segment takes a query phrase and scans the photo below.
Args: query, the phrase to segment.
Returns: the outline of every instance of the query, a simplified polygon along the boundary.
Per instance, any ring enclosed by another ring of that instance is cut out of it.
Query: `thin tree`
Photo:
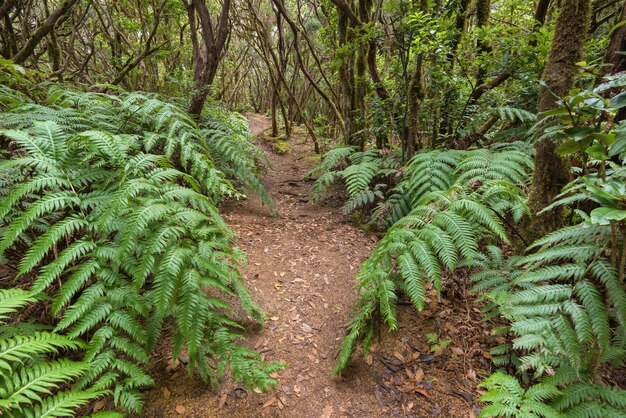
[[[581,60],[584,45],[589,28],[591,9],[589,0],[563,0],[561,5],[549,56],[542,75],[543,83],[539,91],[537,108],[539,112],[544,112],[555,107],[558,99],[566,94],[571,87],[577,68],[576,63]],[[543,209],[550,204],[554,197],[558,194],[569,179],[569,166],[556,152],[558,144],[552,138],[546,138],[537,143],[533,175],[529,197],[529,206],[533,216],[527,229],[529,242],[554,230],[562,225],[562,211],[554,210],[538,214]]]
[[[188,111],[193,115],[199,116],[203,108],[211,85],[217,72],[218,66],[224,55],[230,30],[229,19],[231,0],[224,0],[221,7],[221,11],[216,21],[212,19],[205,0],[182,0],[187,11],[190,29],[193,55],[193,72],[195,85]],[[200,26],[199,31],[201,40],[198,36],[198,21]]]

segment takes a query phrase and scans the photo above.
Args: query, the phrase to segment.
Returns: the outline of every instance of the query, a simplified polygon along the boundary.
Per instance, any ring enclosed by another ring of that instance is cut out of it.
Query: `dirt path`
[[[309,183],[303,181],[303,177],[315,164],[310,144],[302,144],[304,138],[290,139],[290,151],[281,157],[267,151],[273,169],[264,178],[265,186],[275,202],[278,216],[273,217],[256,196],[230,205],[224,209],[224,218],[238,234],[237,244],[248,256],[248,265],[245,272],[252,295],[267,313],[268,319],[264,329],[249,334],[250,344],[271,361],[278,360],[287,362],[289,367],[278,375],[279,386],[268,394],[259,394],[248,391],[231,382],[225,382],[217,395],[207,390],[203,385],[184,376],[184,371],[159,388],[169,398],[152,393],[145,409],[145,416],[177,416],[176,406],[180,406],[178,414],[193,417],[218,416],[231,417],[282,416],[289,417],[372,416],[372,412],[380,409],[375,394],[377,383],[366,367],[358,368],[357,374],[341,381],[333,378],[331,372],[350,311],[356,301],[354,275],[361,261],[367,256],[374,243],[360,231],[344,222],[337,207],[309,204]],[[268,119],[254,114],[250,119],[251,131],[258,136],[268,125]]]
[[[370,417],[475,417],[478,410],[476,400],[480,394],[476,384],[490,372],[487,348],[498,344],[490,332],[491,326],[481,321],[480,310],[469,308],[468,294],[457,290],[471,286],[459,284],[467,277],[450,278],[452,285],[438,304],[436,296],[417,319],[409,302],[401,300],[398,308],[399,330],[392,334],[381,332],[367,361],[357,354],[348,375],[340,379],[333,379],[332,370],[350,313],[357,299],[353,279],[360,263],[371,251],[375,242],[341,216],[340,202],[330,200],[318,205],[309,202],[310,183],[304,182],[303,177],[316,163],[305,134],[297,134],[289,140],[290,150],[283,156],[274,155],[262,140],[259,145],[268,155],[272,168],[263,180],[268,192],[274,199],[278,215],[273,217],[257,196],[241,202],[233,202],[222,208],[224,217],[238,235],[237,245],[246,253],[249,260],[244,272],[253,297],[267,313],[268,321],[263,329],[250,329],[246,335],[250,347],[255,347],[267,361],[285,361],[290,367],[277,375],[278,387],[268,393],[258,393],[247,390],[227,378],[220,388],[210,391],[200,380],[190,377],[183,366],[173,367],[166,353],[153,365],[158,387],[148,392],[143,417],[294,417],[301,418]],[[255,136],[261,134],[270,122],[261,115],[249,115],[250,127]],[[434,352],[426,337],[430,334],[450,345]]]

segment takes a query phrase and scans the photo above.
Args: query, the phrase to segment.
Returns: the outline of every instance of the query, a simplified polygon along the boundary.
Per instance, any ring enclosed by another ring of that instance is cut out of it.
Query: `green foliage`
[[[391,227],[362,265],[358,275],[361,299],[358,303],[334,371],[339,375],[348,367],[359,340],[364,339],[364,351],[368,350],[375,318],[379,315],[391,330],[395,330],[397,325],[396,311],[397,291],[401,291],[408,296],[417,312],[424,308],[427,289],[432,288],[441,293],[446,271],[452,271],[480,256],[479,245],[496,239],[508,241],[502,220],[509,214],[516,222],[527,212],[525,195],[520,186],[526,185],[533,162],[528,153],[511,148],[498,151],[485,149],[466,151],[434,151],[419,153],[408,164],[401,179],[386,202],[379,204],[374,216],[387,217]],[[367,153],[348,154],[351,165],[339,172],[327,171],[317,182],[325,182],[324,175],[345,177],[349,190],[361,190],[346,203],[348,210],[357,207],[352,201],[371,203],[370,191],[366,183],[353,182],[349,175],[355,174],[358,166],[361,179],[368,180],[370,171],[362,169],[364,164],[372,163]],[[324,170],[337,166],[345,156],[342,151],[331,155]]]
[[[465,151],[450,150],[440,151],[436,150],[420,153],[411,159],[407,165],[402,179],[391,192],[391,197],[378,208],[379,212],[388,214],[387,224],[392,224],[404,216],[428,193],[439,190],[446,190],[456,184],[478,186],[483,183],[492,180],[502,180],[512,184],[525,185],[532,166],[532,159],[526,152],[515,149],[509,149],[494,151],[487,149]],[[522,206],[514,214],[516,221],[523,216]]]
[[[476,290],[485,292],[484,297],[490,302],[487,308],[493,314],[501,315],[511,323],[508,329],[513,337],[512,345],[495,348],[499,356],[496,364],[506,366],[505,357],[509,358],[524,380],[531,374],[532,379],[559,389],[560,395],[543,400],[564,416],[572,417],[605,416],[624,416],[626,409],[626,391],[601,384],[597,376],[603,365],[615,367],[623,365],[626,358],[626,292],[624,288],[623,248],[626,244],[623,229],[624,221],[619,215],[623,199],[624,170],[616,165],[609,169],[595,170],[593,161],[587,175],[579,177],[572,182],[553,206],[573,204],[591,200],[599,205],[588,214],[579,210],[572,212],[582,221],[556,231],[536,241],[528,248],[533,252],[523,257],[512,257],[506,261],[497,250],[490,250],[497,262],[480,262],[473,265],[482,270],[472,276],[477,283]],[[482,399],[492,403],[484,411],[494,411],[495,416],[519,407],[521,401],[511,385],[491,386],[492,397]],[[502,399],[516,398],[508,405],[503,406]]]
[[[364,351],[368,351],[373,331],[373,320],[379,314],[390,330],[395,330],[397,326],[396,307],[398,289],[408,296],[416,310],[421,311],[425,304],[426,292],[431,287],[440,293],[444,284],[445,271],[454,271],[462,260],[470,260],[478,256],[480,243],[495,239],[508,240],[501,219],[507,211],[498,212],[512,206],[501,202],[519,202],[520,196],[518,189],[503,181],[488,181],[475,189],[470,186],[454,185],[448,190],[427,193],[415,206],[410,213],[396,222],[379,242],[368,259],[364,261],[358,274],[361,299],[356,308],[356,313],[351,321],[348,334],[344,339],[335,371],[336,375],[342,373],[349,364],[359,339],[364,338]]]
[[[521,144],[509,144],[508,148],[497,150],[480,149],[467,151],[447,150],[437,150],[417,153],[401,171],[399,167],[400,161],[395,154],[384,154],[377,150],[359,152],[353,147],[336,148],[325,154],[320,165],[309,173],[308,177],[322,173],[317,179],[313,187],[312,194],[314,200],[318,200],[326,190],[339,179],[343,180],[348,194],[348,200],[342,210],[346,214],[358,209],[373,208],[372,221],[389,227],[406,215],[429,193],[435,191],[447,190],[454,185],[461,185],[478,187],[486,181],[499,180],[516,185],[525,185],[533,160]],[[524,214],[523,205],[517,205],[513,217],[517,222]]]
[[[556,409],[543,403],[557,397],[561,393],[555,386],[541,383],[533,386],[526,390],[522,388],[515,377],[500,373],[494,373],[480,385],[488,390],[480,399],[481,401],[491,403],[481,410],[480,417],[513,417],[517,418],[530,417],[559,418],[565,416]]]
[[[85,390],[65,390],[59,389],[84,376],[90,365],[84,361],[74,361],[64,358],[49,361],[48,357],[67,351],[75,351],[84,347],[84,343],[55,333],[39,332],[29,336],[16,335],[7,339],[0,339],[0,414],[15,417],[53,417],[72,416],[74,410],[92,400],[111,393],[109,391],[93,388]],[[19,289],[0,290],[0,310],[3,314],[0,321],[5,320],[7,315],[35,300],[30,293]]]
[[[5,128],[28,129],[35,121],[54,121],[69,131],[103,131],[135,138],[142,152],[164,155],[178,169],[193,176],[198,181],[203,193],[215,200],[228,196],[240,197],[231,182],[235,182],[260,195],[268,205],[272,204],[257,175],[264,167],[263,154],[252,144],[246,121],[242,116],[226,112],[216,107],[207,107],[199,125],[177,104],[158,97],[137,92],[112,94],[85,92],[51,84],[45,105],[20,102],[0,115],[0,126]]]
[[[43,416],[48,409],[68,416],[72,408],[102,394],[112,394],[117,407],[134,412],[141,410],[141,390],[153,381],[143,369],[167,324],[172,324],[173,357],[185,349],[190,356],[189,367],[210,384],[217,383],[226,369],[248,386],[264,390],[277,383],[268,375],[284,366],[277,363],[265,364],[256,353],[240,345],[238,317],[230,301],[239,301],[246,313],[260,321],[263,315],[248,294],[237,266],[242,256],[232,245],[233,232],[224,224],[215,205],[220,198],[237,195],[225,172],[233,174],[232,180],[254,188],[258,178],[253,170],[258,162],[253,152],[242,152],[250,145],[242,120],[215,120],[212,130],[200,128],[176,105],[132,92],[124,97],[51,89],[48,106],[21,104],[0,116],[0,124],[14,128],[0,131],[11,158],[0,163],[1,177],[6,178],[0,190],[0,212],[3,218],[0,252],[16,247],[21,254],[18,277],[33,277],[30,296],[49,296],[55,323],[54,332],[15,337],[1,347],[6,350],[12,344],[23,348],[17,353],[10,349],[0,364],[13,371],[5,392],[10,397],[18,386],[39,381],[45,386],[76,379],[71,391],[58,393],[33,405],[34,416]],[[61,359],[20,372],[15,368],[26,358],[55,351],[59,348],[83,350],[83,363],[68,363]],[[0,314],[23,305],[0,303]],[[244,155],[236,158],[229,156],[237,146]],[[217,165],[212,157],[215,153],[222,160]],[[232,144],[223,145],[231,134]]]

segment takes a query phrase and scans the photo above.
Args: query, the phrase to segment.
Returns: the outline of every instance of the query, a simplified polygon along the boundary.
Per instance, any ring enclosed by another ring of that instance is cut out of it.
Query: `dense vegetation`
[[[271,208],[273,204],[259,178],[267,167],[264,154],[255,147],[241,110],[269,114],[272,122],[270,136],[291,136],[293,124],[303,125],[321,161],[307,177],[313,180],[313,201],[345,188],[344,211],[382,237],[357,274],[359,299],[337,358],[335,374],[344,374],[356,353],[367,355],[380,322],[392,331],[398,328],[398,300],[409,300],[418,316],[428,300],[460,284],[459,271],[471,274],[477,307],[503,325],[492,330],[507,342],[490,350],[495,372],[484,381],[482,417],[625,417],[626,390],[615,385],[626,358],[626,6],[623,0],[385,0],[157,1],[5,0],[0,3],[0,215],[0,259],[3,263],[0,296],[0,414],[14,417],[71,416],[96,399],[110,398],[111,410],[93,416],[115,416],[141,411],[143,389],[154,383],[146,368],[158,347],[169,344],[173,357],[187,353],[189,369],[213,386],[226,371],[249,387],[264,390],[277,384],[270,375],[285,365],[265,362],[243,342],[241,322],[247,316],[261,322],[264,316],[247,289],[239,269],[245,257],[233,244],[234,234],[219,214],[218,203],[256,193]]]

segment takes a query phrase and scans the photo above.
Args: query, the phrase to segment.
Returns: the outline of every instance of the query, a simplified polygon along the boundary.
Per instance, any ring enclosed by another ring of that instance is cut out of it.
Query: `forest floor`
[[[267,416],[307,418],[400,416],[413,417],[474,417],[479,411],[477,384],[490,370],[487,349],[497,343],[488,324],[481,322],[481,315],[472,305],[462,290],[450,289],[439,302],[433,296],[432,306],[416,316],[412,307],[401,298],[399,309],[399,330],[392,334],[383,330],[367,359],[357,352],[352,366],[346,376],[334,379],[332,371],[351,311],[357,300],[354,275],[375,244],[376,239],[350,223],[350,219],[341,214],[339,199],[335,195],[316,205],[309,201],[310,183],[303,180],[305,175],[318,161],[304,132],[297,128],[284,155],[275,155],[262,136],[270,122],[261,115],[249,115],[252,133],[259,138],[258,144],[267,154],[272,167],[264,178],[265,187],[274,200],[278,214],[272,217],[269,209],[254,195],[247,200],[230,203],[222,208],[224,218],[238,234],[237,244],[247,255],[248,263],[243,270],[253,297],[268,315],[264,328],[252,327],[246,332],[247,344],[259,351],[267,361],[285,361],[289,367],[276,375],[278,386],[267,393],[250,391],[226,377],[219,388],[209,390],[198,377],[190,376],[179,359],[172,360],[166,354],[157,359],[152,371],[158,385],[147,393],[143,417],[263,417]],[[449,340],[448,346],[435,352],[425,336],[435,333],[439,342]]]

